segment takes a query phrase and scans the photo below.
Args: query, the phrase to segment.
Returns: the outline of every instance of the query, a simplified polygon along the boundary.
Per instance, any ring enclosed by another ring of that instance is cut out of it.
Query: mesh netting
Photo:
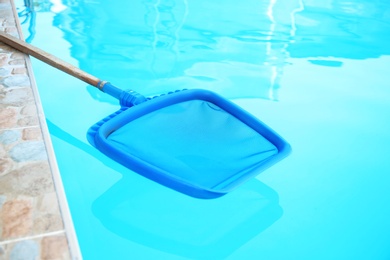
[[[199,100],[192,100],[172,105],[156,110],[126,124],[109,135],[106,141],[125,152],[135,156],[144,161],[159,168],[171,173],[180,178],[189,182],[209,188],[224,187],[247,172],[252,170],[265,160],[278,152],[277,148],[256,131],[238,119],[210,102]]]

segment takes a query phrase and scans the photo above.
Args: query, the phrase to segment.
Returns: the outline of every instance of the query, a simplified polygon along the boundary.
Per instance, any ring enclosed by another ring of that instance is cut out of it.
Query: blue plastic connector
[[[98,85],[98,88],[102,91],[114,97],[120,101],[120,105],[123,107],[129,107],[140,104],[141,103],[147,100],[144,96],[132,90],[125,90],[125,91],[116,87],[110,83],[105,81],[100,81]]]
[[[147,99],[142,95],[132,90],[125,90],[127,91],[122,91],[122,92],[119,99],[121,107],[130,107],[145,102]]]

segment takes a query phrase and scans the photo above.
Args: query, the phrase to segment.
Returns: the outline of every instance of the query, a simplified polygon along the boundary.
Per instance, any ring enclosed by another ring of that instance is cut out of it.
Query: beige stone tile
[[[25,55],[25,54],[19,52],[15,52],[11,54],[11,59],[20,60],[24,61],[21,63],[24,63]]]
[[[0,69],[0,129],[6,129],[18,127],[35,126],[39,124],[37,111],[28,76],[24,74],[11,75],[11,71],[17,67],[4,67]],[[26,67],[18,67],[18,69],[23,69]],[[1,60],[1,52],[0,55],[0,64]]]
[[[65,234],[64,228],[50,169],[48,164],[46,151],[39,126],[37,111],[26,66],[25,55],[16,51],[7,45],[0,43],[0,243],[0,260],[11,259],[70,259],[69,249]],[[18,34],[10,0],[0,0],[0,31],[4,31],[17,37]],[[59,235],[47,236],[54,233]]]
[[[51,260],[67,260],[71,259],[69,252],[69,248],[67,240],[65,234],[59,234],[61,235],[49,236],[45,236],[41,238],[37,239],[28,239],[8,244],[0,245],[0,260],[12,259]]]
[[[0,101],[3,106],[14,107],[22,107],[24,104],[33,102],[33,96],[31,88],[20,88],[8,89],[2,88],[4,89],[0,89]]]
[[[14,166],[14,170],[1,177],[0,182],[0,194],[5,194],[8,196],[16,197],[20,195],[31,197],[37,197],[49,192],[53,192],[54,188],[51,176],[50,169],[47,163],[41,162],[35,162],[31,163],[27,163],[20,167],[19,165]]]
[[[37,116],[36,105],[32,103],[31,103],[29,104],[28,104],[22,107],[20,111],[20,114],[24,116]]]
[[[58,208],[58,202],[53,200],[51,205],[46,207],[42,207],[42,200],[49,194],[55,194],[54,188],[50,174],[49,167],[42,163],[26,164],[25,166],[17,169],[18,165],[14,166],[15,169],[4,176],[0,177],[0,195],[3,201],[2,207],[0,207],[0,241],[5,241],[11,239],[40,234],[46,232],[62,230],[63,228],[60,212]]]
[[[33,225],[33,219],[32,199],[25,198],[16,200],[6,201],[3,205],[0,212],[0,216],[1,220],[0,223],[2,228],[1,235],[1,240],[5,240],[10,239],[23,237],[31,234],[32,229]]]
[[[16,28],[14,27],[8,27],[6,28],[5,29],[5,33],[6,31],[9,35],[10,34],[14,35],[18,33]]]
[[[17,164],[12,171],[5,175],[0,177],[0,199],[3,203],[0,207],[0,241],[6,241],[10,239],[22,238],[26,236],[31,236],[63,230],[64,228],[60,209],[59,209],[57,196],[54,187],[49,166],[46,162],[27,163],[21,167]]]
[[[3,168],[0,172],[0,178],[12,171],[18,169],[23,172],[25,165],[28,169],[30,163],[42,162],[47,164],[47,157],[46,150],[39,127],[32,127],[30,128],[18,129],[0,130],[0,168]],[[2,178],[0,181],[4,181]]]
[[[0,241],[5,241],[12,239],[52,232],[64,229],[61,215],[49,165],[47,159],[46,151],[40,130],[37,126],[32,128],[0,130],[0,154],[2,159],[0,161],[0,198],[1,202],[0,211]]]
[[[13,243],[8,244],[0,245],[0,260],[21,259],[25,259],[38,260],[40,256],[40,246],[39,241],[33,240],[22,240],[24,241],[20,241]]]
[[[46,193],[41,196],[36,198],[34,206],[35,211],[33,227],[33,231],[35,234],[44,233],[61,230],[65,229],[64,228],[60,211],[58,204],[56,193],[52,192],[53,193]]]
[[[0,67],[4,66],[4,65],[8,64],[8,55],[3,53],[0,53]]]
[[[8,129],[18,127],[32,126],[36,126],[39,124],[38,119],[38,115],[36,107],[33,99],[31,93],[31,89],[26,88],[14,89],[10,89],[2,88],[0,83],[0,129]]]
[[[8,62],[9,65],[25,65],[25,61],[24,58],[20,58],[22,59],[14,59]]]
[[[12,70],[12,74],[27,74],[27,69],[24,67],[18,67],[20,68],[15,68]]]
[[[1,152],[0,155],[0,177],[4,174],[11,171],[13,168],[14,163],[13,162],[11,159],[3,159],[2,154]]]
[[[2,54],[2,53],[6,55],[7,57],[11,55],[8,54],[14,51],[14,49],[13,48],[1,42],[0,43],[0,54]],[[0,19],[0,24],[1,22],[1,17]],[[1,30],[1,26],[0,28]]]
[[[30,82],[29,78],[25,75],[10,75],[12,76],[5,77],[0,80],[3,86],[10,89],[20,87],[30,87]],[[10,66],[9,70],[15,67],[17,66]]]
[[[34,126],[38,125],[39,123],[39,121],[37,117],[35,116],[27,116],[19,118],[17,122],[17,126],[21,127]]]
[[[22,139],[25,140],[42,140],[42,136],[41,131],[39,127],[32,127],[30,128],[26,128],[22,130]]]
[[[6,129],[13,128],[17,125],[18,117],[18,110],[12,107],[5,107],[0,105],[0,129]]]
[[[49,237],[44,237],[41,242],[41,259],[46,259],[61,260],[70,259],[70,257],[68,247],[68,243],[65,236],[51,236]]]

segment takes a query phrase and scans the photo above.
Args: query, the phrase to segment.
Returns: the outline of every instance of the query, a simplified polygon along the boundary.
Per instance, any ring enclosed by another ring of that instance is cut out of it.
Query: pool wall
[[[29,57],[5,45],[0,42],[0,259],[82,259],[57,165],[31,66]],[[13,0],[0,0],[0,30],[23,39]]]

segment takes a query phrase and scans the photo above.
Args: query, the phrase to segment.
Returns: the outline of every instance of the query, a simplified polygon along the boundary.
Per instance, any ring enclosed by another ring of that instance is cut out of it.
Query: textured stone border
[[[29,57],[6,46],[0,44],[0,203],[0,259],[69,259],[82,259],[56,160],[42,107],[36,85],[31,64]],[[22,35],[22,31],[17,16],[14,0],[0,0],[0,29],[15,36]]]

